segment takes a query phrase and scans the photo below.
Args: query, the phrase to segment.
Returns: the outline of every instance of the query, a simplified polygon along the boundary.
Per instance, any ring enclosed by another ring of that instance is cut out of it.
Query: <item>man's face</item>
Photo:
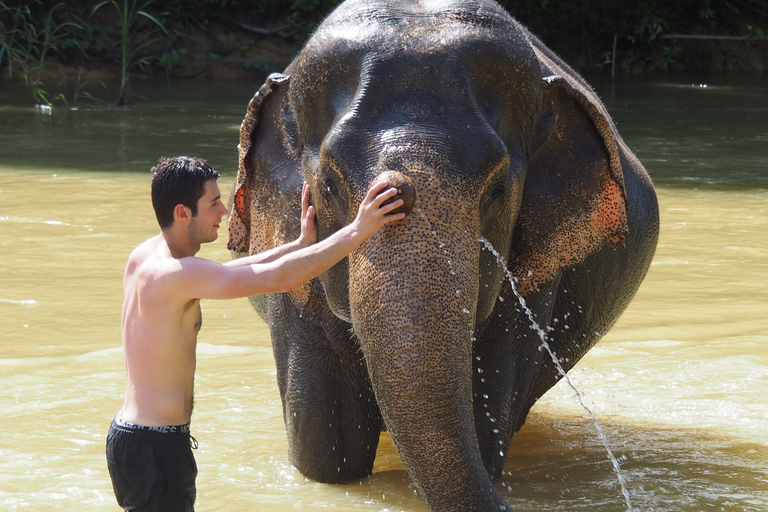
[[[222,218],[229,213],[221,200],[221,194],[217,183],[214,179],[210,179],[205,184],[204,195],[197,201],[197,214],[192,217],[188,230],[192,242],[201,244],[215,241],[218,236],[218,231]]]

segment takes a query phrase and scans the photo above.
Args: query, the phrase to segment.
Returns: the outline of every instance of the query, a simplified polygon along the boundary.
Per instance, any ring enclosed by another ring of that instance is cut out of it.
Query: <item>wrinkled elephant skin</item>
[[[284,73],[270,76],[251,101],[241,129],[239,174],[233,189],[228,245],[235,255],[252,254],[295,239],[300,231],[300,188],[304,179],[310,184],[319,235],[323,239],[352,220],[368,187],[383,173],[403,177],[412,190],[413,210],[405,219],[389,225],[325,274],[286,293],[251,299],[270,327],[292,463],[308,477],[325,482],[338,482],[370,475],[381,429],[386,426],[414,484],[433,511],[508,510],[492,483],[500,477],[508,445],[535,401],[561,378],[531,327],[493,255],[478,242],[483,236],[502,254],[539,324],[553,327],[550,344],[567,371],[600,339],[627,306],[649,267],[658,235],[658,209],[654,189],[644,168],[623,142],[600,100],[586,82],[492,0],[420,1],[348,1],[331,13]]]

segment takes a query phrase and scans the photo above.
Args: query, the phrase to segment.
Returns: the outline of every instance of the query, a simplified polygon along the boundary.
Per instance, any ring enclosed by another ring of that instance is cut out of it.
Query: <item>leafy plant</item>
[[[148,57],[143,52],[161,39],[156,35],[158,30],[168,38],[170,37],[164,25],[155,17],[145,11],[151,0],[145,0],[141,3],[137,0],[106,0],[99,3],[93,8],[92,15],[104,6],[109,4],[113,6],[118,16],[120,33],[121,65],[120,92],[117,105],[127,105],[127,92],[131,70],[135,67],[144,68],[149,62]],[[143,32],[143,26],[139,21],[148,20],[152,28]]]
[[[667,29],[667,23],[663,20],[654,16],[646,16],[641,19],[635,29],[634,35],[641,39],[651,42],[655,40],[661,32]]]
[[[165,71],[166,77],[170,77],[170,71],[181,63],[181,56],[187,52],[187,48],[183,48],[179,50],[174,49],[169,52],[165,52],[161,55],[159,60],[160,64]]]
[[[5,14],[6,19],[10,19],[9,25],[0,22],[0,62],[7,59],[9,77],[13,76],[14,67],[18,67],[21,71],[25,83],[30,90],[35,101],[49,106],[58,101],[67,102],[62,93],[51,93],[44,89],[41,77],[45,70],[46,60],[52,50],[72,46],[82,50],[80,42],[72,37],[73,32],[79,29],[79,25],[71,21],[61,21],[56,18],[57,12],[66,8],[65,3],[58,3],[49,10],[42,23],[37,23],[29,6],[36,4],[44,9],[44,4],[39,0],[12,7],[0,1],[0,15]]]
[[[750,38],[758,38],[762,39],[764,36],[762,29],[758,27],[754,27],[751,25],[746,26],[748,30],[747,37]],[[752,42],[749,38],[745,42],[746,46],[749,47],[751,46]]]
[[[712,20],[715,18],[715,14],[713,9],[711,7],[707,6],[708,7],[702,8],[699,12],[699,14],[702,20]]]
[[[82,67],[78,73],[74,88],[74,91],[72,95],[72,103],[77,104],[81,97],[96,105],[100,105],[105,103],[103,100],[92,95],[90,92],[84,91],[85,84],[81,82],[82,74]],[[98,83],[102,88],[106,89],[106,85],[102,82]]]
[[[663,55],[661,60],[664,67],[668,68],[677,64],[677,59],[680,57],[682,49],[680,46],[663,46]]]

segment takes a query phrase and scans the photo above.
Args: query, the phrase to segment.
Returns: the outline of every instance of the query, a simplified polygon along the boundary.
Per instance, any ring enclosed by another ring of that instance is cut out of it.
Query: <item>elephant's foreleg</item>
[[[539,349],[541,342],[538,332],[532,328],[528,317],[522,313],[520,303],[511,293],[511,288],[507,284],[504,289],[505,301],[498,303],[491,316],[479,329],[473,360],[473,408],[478,441],[483,462],[491,478],[495,481],[500,478],[509,444],[513,436],[523,424],[532,403],[530,399],[545,359],[549,357],[545,351]],[[557,279],[546,289],[529,298],[528,303],[541,327],[546,328],[551,315],[552,303],[550,292],[557,284]]]
[[[349,333],[348,325],[328,325],[342,322],[325,314],[320,318],[305,312],[301,314],[287,299],[281,314],[290,316],[277,324],[281,327],[271,329],[288,440],[290,461],[306,476],[321,482],[334,483],[363,477],[371,474],[381,429],[381,416],[370,385],[366,366]]]

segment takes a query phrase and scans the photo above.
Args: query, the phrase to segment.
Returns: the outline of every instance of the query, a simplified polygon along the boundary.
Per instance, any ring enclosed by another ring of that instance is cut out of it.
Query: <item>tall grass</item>
[[[71,36],[81,27],[76,22],[57,20],[57,13],[67,8],[63,2],[50,7],[42,23],[33,16],[31,7],[45,7],[41,0],[33,0],[22,5],[10,5],[0,1],[0,18],[9,20],[8,25],[0,20],[0,64],[7,62],[8,76],[12,77],[15,68],[20,71],[35,101],[42,104],[50,105],[57,101],[66,101],[62,93],[51,93],[42,82],[42,77],[45,70],[46,60],[52,50],[62,46],[75,46],[82,52],[81,44]]]
[[[148,63],[148,59],[142,55],[142,51],[156,43],[161,39],[157,36],[158,30],[168,37],[170,37],[164,25],[155,17],[144,10],[150,4],[152,0],[125,0],[121,2],[117,0],[105,0],[96,5],[92,11],[92,15],[106,5],[112,5],[118,17],[120,29],[121,62],[120,87],[118,105],[124,105],[128,103],[127,96],[131,70],[135,67],[143,68]],[[142,18],[149,21],[153,29],[145,30],[141,23]]]

